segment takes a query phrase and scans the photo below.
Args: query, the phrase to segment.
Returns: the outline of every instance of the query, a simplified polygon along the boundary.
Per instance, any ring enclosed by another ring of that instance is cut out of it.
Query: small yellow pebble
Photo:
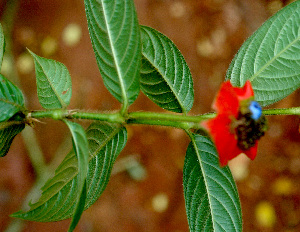
[[[52,37],[48,36],[42,41],[41,46],[41,51],[43,55],[47,57],[53,55],[57,50],[57,41]]]
[[[214,46],[210,40],[208,39],[210,38],[204,38],[206,39],[199,40],[197,43],[197,51],[198,55],[205,57],[207,57],[211,56],[214,52],[215,51]]]
[[[272,186],[272,191],[273,189],[274,194],[279,195],[289,195],[293,194],[294,190],[294,185],[291,179],[290,179],[286,177],[280,177],[274,182]]]
[[[17,59],[16,66],[17,64],[18,71],[22,74],[28,74],[34,70],[34,63],[33,59],[30,54],[26,52],[26,53],[21,54]]]
[[[177,1],[177,2],[172,3],[172,5],[170,7],[170,12],[171,16],[173,16],[175,18],[180,18],[184,16],[187,12],[187,10],[185,4],[182,2]]]
[[[62,39],[64,43],[68,46],[74,46],[79,43],[80,40],[82,36],[82,31],[81,27],[77,24],[75,24],[71,23],[73,24],[68,24],[63,31],[62,35]]]
[[[266,201],[262,201],[256,206],[255,213],[256,220],[259,225],[260,226],[268,228],[272,228],[275,225],[276,221],[276,215],[275,210],[272,204]]]
[[[278,11],[283,7],[283,3],[279,0],[274,0],[276,1],[270,1],[272,2],[268,3],[267,8],[271,14],[274,14]]]
[[[167,194],[165,193],[158,193],[160,194],[156,194],[152,199],[152,207],[154,210],[155,211],[161,213],[167,210],[167,209],[169,205],[169,198]]]

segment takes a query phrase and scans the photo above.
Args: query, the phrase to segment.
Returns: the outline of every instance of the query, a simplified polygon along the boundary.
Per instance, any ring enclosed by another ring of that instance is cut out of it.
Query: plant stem
[[[23,200],[22,209],[25,210],[28,206],[29,202],[33,199],[37,199],[38,198],[40,194],[40,190],[46,180],[50,178],[51,174],[48,170],[44,170],[42,175],[38,177],[34,184],[27,195],[24,201]],[[19,232],[23,231],[23,226],[24,228],[25,221],[18,218],[13,218],[12,222],[9,224],[5,231],[6,232]]]
[[[295,107],[291,108],[286,108],[270,109],[265,110],[262,112],[266,115],[300,115],[300,107]]]
[[[39,178],[44,174],[42,173],[46,172],[47,168],[46,162],[44,158],[43,153],[38,143],[38,138],[37,140],[36,135],[33,128],[31,127],[25,127],[25,128],[22,132],[24,143],[26,144],[26,148],[28,152],[28,154],[37,176]]]
[[[48,173],[46,163],[42,152],[37,140],[35,133],[32,128],[27,127],[21,132],[22,136],[25,146],[28,151],[28,155],[33,167],[37,179],[34,185],[27,196],[27,201],[23,202],[27,204],[33,195],[39,194],[39,190],[41,186],[41,180],[45,181],[45,173]],[[20,86],[20,79],[18,75],[17,70],[15,67],[15,62],[12,50],[12,33],[15,16],[18,10],[20,4],[20,0],[11,0],[7,2],[7,6],[2,16],[1,23],[2,23],[6,40],[6,46],[5,57],[10,67],[7,71],[6,75],[11,80],[18,86]],[[8,232],[17,232],[22,231],[23,227],[24,221],[19,219],[13,219],[8,226],[5,231]],[[23,204],[23,208],[26,206]]]
[[[185,130],[188,129],[196,128],[200,127],[194,124],[196,123],[180,122],[170,121],[164,120],[166,121],[158,120],[131,120],[131,119],[126,122],[129,124],[136,124],[151,125],[166,126],[178,128],[185,129]]]
[[[72,110],[57,109],[55,110],[39,111],[35,111],[28,113],[27,118],[51,118],[56,120],[69,119],[82,119],[104,121],[112,123],[127,124],[145,124],[152,125],[169,126],[184,129],[197,129],[201,128],[200,123],[204,120],[210,119],[215,117],[217,113],[209,113],[201,115],[192,116],[177,114],[166,113],[146,112],[133,112],[129,113],[125,116],[122,116],[120,112],[114,113],[106,113],[88,112],[84,112]],[[275,109],[269,109],[262,111],[266,115],[300,115],[300,107],[293,107],[295,108]]]
[[[45,161],[36,137],[34,132],[31,128],[29,129],[25,128],[22,132],[22,136],[27,150],[29,151],[28,154],[31,161],[38,178],[43,171],[46,166]],[[14,57],[12,51],[11,37],[13,28],[14,18],[18,10],[21,1],[16,0],[12,0],[7,3],[8,4],[3,15],[2,19],[4,23],[4,29],[6,41],[6,49],[5,54],[8,61],[11,67],[14,67],[15,63]],[[16,68],[10,69],[9,77],[18,85],[20,85],[20,80]],[[8,123],[10,122],[5,122]]]
[[[76,119],[81,119],[96,120],[105,121],[113,123],[121,123],[121,124],[125,123],[125,118],[119,113],[99,113],[81,112],[74,112],[72,113],[71,113],[70,117]]]
[[[175,114],[158,113],[152,112],[131,112],[133,113],[129,113],[128,118],[126,122],[129,124],[145,124],[152,125],[169,126],[183,129],[185,130],[194,128],[195,129],[202,127],[198,124],[202,121],[216,116],[215,115],[214,113],[201,115],[199,116],[191,116]]]
[[[20,86],[20,81],[17,73],[17,69],[12,67],[16,66],[15,65],[15,62],[14,57],[12,51],[12,42],[11,44],[12,38],[12,33],[14,21],[15,16],[19,8],[20,2],[19,0],[10,0],[12,1],[7,1],[7,5],[5,9],[1,19],[1,23],[3,27],[5,40],[6,43],[5,48],[5,59],[7,59],[10,68],[6,74],[9,78],[12,81],[18,86]]]
[[[119,113],[105,113],[85,112],[78,111],[72,110],[57,109],[53,110],[39,111],[34,111],[27,114],[27,118],[33,118],[37,119],[42,118],[51,118],[55,120],[70,119],[81,119],[94,120],[105,121],[113,123],[121,123],[121,124],[125,122],[125,118]]]
[[[105,121],[113,123],[128,124],[142,124],[155,125],[168,126],[180,128],[184,129],[199,128],[199,123],[204,120],[215,117],[215,113],[206,114],[197,116],[190,116],[175,114],[158,113],[150,112],[134,112],[130,113],[129,112],[127,116],[123,116],[119,113],[105,113],[87,112],[83,112],[72,110],[55,109],[57,110],[35,111],[28,113],[27,118],[33,118],[37,119],[42,118],[51,118],[57,120],[61,120],[66,118],[71,119],[81,119],[94,120]]]
[[[191,116],[176,114],[157,113],[153,112],[131,112],[133,113],[129,113],[128,118],[132,120],[134,119],[135,120],[139,119],[142,120],[164,120],[176,122],[180,121],[181,122],[189,122],[198,123],[204,120],[212,118],[216,116],[216,114],[214,113],[209,113],[201,115],[195,116]]]

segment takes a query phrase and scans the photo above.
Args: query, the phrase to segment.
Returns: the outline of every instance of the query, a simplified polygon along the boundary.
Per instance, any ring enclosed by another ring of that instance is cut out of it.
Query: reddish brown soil
[[[113,175],[102,197],[89,209],[84,213],[76,231],[135,232],[187,232],[188,228],[185,212],[182,184],[182,169],[188,138],[183,132],[173,129],[142,126],[130,126],[128,143],[119,158],[135,154],[148,173],[144,181],[135,181],[125,172]],[[193,75],[195,92],[195,102],[191,114],[204,113],[211,110],[210,106],[216,92],[234,55],[245,40],[271,15],[281,1],[257,0],[175,0],[135,0],[140,24],[153,27],[171,38],[184,55]],[[249,171],[247,176],[237,182],[241,199],[245,232],[260,231],[300,231],[300,153],[299,118],[291,116],[268,117],[270,126],[269,132],[261,141],[257,158],[244,168]],[[104,87],[98,70],[89,38],[82,0],[55,0],[47,1],[33,0],[29,1],[21,0],[19,11],[14,19],[13,40],[13,49],[16,59],[25,51],[25,46],[41,56],[40,43],[49,35],[58,41],[58,48],[54,55],[46,57],[58,60],[66,65],[70,72],[73,82],[73,94],[70,108],[94,110],[113,110],[119,108],[119,104]],[[30,162],[21,136],[17,136],[8,155],[0,160],[0,231],[5,231],[11,220],[8,215],[20,209],[22,202],[35,180],[35,174]],[[47,162],[51,160],[62,141],[66,140],[67,129],[63,124],[47,120],[45,124],[37,123],[35,129]],[[21,86],[26,97],[26,102],[29,109],[41,109],[37,99],[34,70],[27,74],[20,74]],[[23,232],[67,231],[69,221],[48,223],[25,222]],[[258,203],[268,201],[276,213],[275,224],[268,228],[261,225],[255,215]],[[80,43],[73,47],[68,47],[63,43],[61,35],[63,30],[70,23],[80,24],[83,33]],[[162,111],[142,94],[129,110]],[[154,196],[164,192],[169,199],[169,205],[164,212],[156,212],[151,202]],[[299,106],[300,92],[298,91],[271,107],[284,107]],[[284,193],[276,191],[275,182],[284,178],[288,182],[294,186]],[[5,8],[6,1],[2,0],[0,4],[0,16]],[[232,168],[240,167],[241,163],[237,163]],[[67,151],[60,156],[63,157]]]

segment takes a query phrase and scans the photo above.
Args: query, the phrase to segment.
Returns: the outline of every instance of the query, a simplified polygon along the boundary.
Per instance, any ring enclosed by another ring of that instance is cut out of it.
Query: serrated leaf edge
[[[203,163],[205,163],[208,165],[209,165],[215,169],[216,168],[212,165],[202,160],[200,154],[199,155],[199,150],[197,146],[196,141],[195,135],[189,133],[191,139],[192,145],[193,143],[193,148],[196,153],[199,164],[201,168],[201,172],[203,173],[203,179],[207,190],[209,189],[208,182],[206,176],[204,172]],[[212,208],[211,198],[212,196],[206,192],[206,193],[208,197],[209,204],[211,207]],[[217,227],[215,225],[216,220],[213,219],[215,215],[211,214],[213,226],[213,228]],[[227,212],[230,217],[232,218],[232,216],[228,210],[220,203]],[[235,207],[237,206],[233,200],[233,204],[237,211],[239,211],[239,209]],[[216,155],[208,151],[204,151],[214,156],[216,156]],[[203,143],[205,143],[210,146],[213,145],[206,141]],[[234,227],[236,232],[237,230],[235,223],[233,223]],[[228,180],[229,180],[226,176],[225,177],[221,171],[221,174]],[[232,189],[236,190],[237,189],[233,187]],[[227,181],[230,183],[231,183],[231,181]],[[227,189],[224,191],[227,192]],[[215,179],[212,180],[216,181]],[[218,184],[221,186],[223,185]],[[232,200],[231,197],[230,199]],[[231,220],[234,221],[236,220]],[[224,168],[226,168],[225,166]],[[228,195],[230,195],[229,193]]]
[[[289,48],[293,45],[300,40],[300,36],[298,36],[295,40],[290,43],[282,50],[278,53],[258,70],[259,71],[255,72],[253,76],[248,79],[252,82],[255,78],[269,66],[271,65],[273,61],[277,59],[283,53]],[[266,36],[269,32],[269,28],[268,30],[265,35]],[[274,23],[273,21],[271,25],[275,24]],[[262,43],[261,42],[260,47],[262,46]],[[293,16],[291,15],[290,15],[289,18]],[[286,23],[288,20],[289,19],[286,19]],[[281,29],[282,30],[284,27],[281,28]],[[258,50],[260,49],[259,47]],[[278,34],[280,34],[279,32]],[[250,44],[249,45],[250,47]]]
[[[101,0],[100,3],[100,4],[104,13],[103,13],[105,21],[106,29],[108,30],[106,30],[108,37],[108,41],[109,41],[112,53],[113,58],[114,57],[113,61],[115,65],[118,76],[120,87],[122,91],[122,95],[123,101],[124,104],[128,104],[128,99],[127,97],[125,85],[123,79],[120,77],[122,77],[122,73],[121,73],[119,65],[116,62],[115,56],[116,57],[117,57],[116,54],[115,47],[111,38],[111,32],[109,24],[107,23],[108,21],[107,16],[105,13],[105,8]]]
[[[39,59],[43,59],[48,62],[49,62],[49,60],[43,57],[41,57],[37,55],[28,49],[27,49],[32,56],[33,56],[35,64],[36,64],[43,70],[44,76],[47,78],[48,82],[49,86],[50,84],[51,89],[55,94],[51,96],[55,96],[59,102],[59,103],[63,109],[67,107],[68,105],[60,96],[60,95],[56,90],[56,89],[53,85],[51,80],[50,80],[46,74],[48,73],[44,68],[42,64],[40,63]],[[53,61],[57,66],[57,64],[65,66],[63,64],[58,62],[54,60],[50,60]],[[45,104],[44,102],[43,105]]]
[[[118,134],[123,127],[124,126],[119,126],[115,128],[114,133],[113,133],[103,141],[101,146],[93,152],[93,155],[89,155],[88,160],[88,164],[103,147],[117,134]],[[46,202],[48,201],[57,195],[63,188],[71,182],[75,180],[74,179],[78,174],[78,167],[71,166],[71,167],[66,168],[76,169],[77,171],[72,174],[74,175],[70,176],[67,177],[69,177],[67,181],[63,181],[63,182],[63,185],[61,185],[60,189],[53,194],[45,200],[43,201]],[[21,218],[23,214],[24,215],[31,211],[32,211],[44,205],[44,203],[40,204],[36,204],[40,201],[38,199],[37,202],[32,204],[30,202],[28,206],[33,207],[26,211],[21,210],[16,212],[11,215],[12,217]],[[54,186],[52,185],[48,186],[51,181],[52,177],[47,181],[41,189],[43,192],[47,190],[47,188]],[[62,171],[64,171],[67,169],[61,169],[59,166],[56,171],[54,177]],[[70,207],[64,209],[64,213],[68,211]],[[49,210],[53,209],[49,206]],[[42,222],[44,221],[42,220],[36,220]],[[73,159],[73,156],[68,157]],[[59,181],[54,184],[56,184],[62,181]],[[89,191],[88,187],[87,189],[86,187],[87,192]],[[55,204],[56,200],[52,203]],[[85,207],[86,210],[89,207]],[[59,207],[62,208],[62,207],[63,206]]]
[[[164,78],[164,74],[160,72],[160,69],[151,61],[142,48],[142,56],[145,57],[146,61],[150,63],[153,68],[159,73],[162,79],[167,85],[170,89],[172,91],[168,91],[174,94],[174,95],[183,113],[186,114],[188,111],[184,105],[182,105],[181,99],[170,83],[169,80]],[[172,52],[172,54],[177,54],[179,57],[184,59],[182,55],[179,51],[175,50],[178,48],[176,46],[168,37],[157,31],[152,28],[145,26],[141,26],[141,30],[144,30],[145,34],[146,32],[149,38],[153,37],[149,34],[147,30],[152,30],[156,33],[160,35],[161,36],[157,36],[157,37],[161,44],[162,42],[160,41],[162,41],[161,37],[165,38],[166,39],[165,43],[171,48]],[[140,80],[142,83],[148,85],[148,83],[145,83]],[[174,63],[179,63],[175,60],[174,58]],[[160,95],[162,93],[160,93],[156,95]],[[165,48],[164,51],[166,54]],[[182,85],[179,87],[182,88]],[[163,46],[162,46],[163,48],[165,47]],[[171,103],[173,101],[172,99]]]

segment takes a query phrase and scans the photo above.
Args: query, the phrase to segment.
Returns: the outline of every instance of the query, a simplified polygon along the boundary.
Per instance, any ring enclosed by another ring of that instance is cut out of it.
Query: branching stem
[[[145,112],[134,112],[128,113],[125,117],[118,112],[108,113],[89,112],[85,112],[74,110],[55,109],[57,110],[38,111],[34,111],[27,114],[28,119],[51,118],[55,120],[70,119],[82,119],[91,120],[106,121],[111,123],[128,124],[143,124],[152,125],[169,126],[184,129],[199,129],[202,121],[215,117],[217,113],[209,113],[201,115],[192,116],[176,114],[167,113]],[[300,107],[293,107],[295,108],[273,109],[269,109],[262,111],[266,115],[300,115]]]

